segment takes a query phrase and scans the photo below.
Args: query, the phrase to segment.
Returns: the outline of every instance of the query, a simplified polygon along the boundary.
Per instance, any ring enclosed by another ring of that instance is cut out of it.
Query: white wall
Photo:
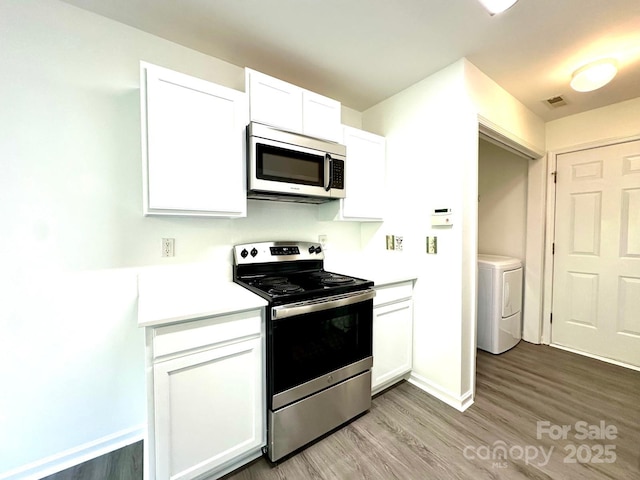
[[[478,252],[484,253],[510,256],[524,260],[525,256],[526,234],[527,190],[528,160],[486,141],[481,139],[479,145],[479,168],[478,191],[479,195],[478,214]]]
[[[362,113],[350,108],[343,105],[341,109],[341,123],[355,128],[362,128]]]
[[[511,146],[517,146],[519,151],[525,150],[529,154],[540,157],[528,163],[527,208],[525,261],[526,267],[524,280],[523,339],[539,344],[542,321],[545,232],[544,226],[546,185],[545,126],[543,121],[471,63],[467,62],[467,87],[472,97],[483,125],[489,126],[505,138]]]
[[[475,351],[475,282],[470,286],[464,273],[471,257],[475,260],[475,223],[477,216],[477,118],[465,91],[464,78],[464,61],[459,61],[368,110],[363,113],[363,128],[386,136],[387,150],[388,219],[382,224],[362,226],[364,250],[384,257],[390,254],[384,251],[384,235],[389,234],[403,235],[404,239],[404,252],[390,252],[400,261],[411,263],[418,272],[414,298],[414,369],[411,380],[457,408],[465,408],[471,400],[473,389],[473,373],[467,360]],[[433,228],[430,223],[430,211],[443,207],[451,207],[455,213],[453,227]],[[438,236],[438,255],[426,255],[425,236]]]
[[[630,137],[640,134],[640,97],[634,99],[552,121],[546,124],[546,144],[547,150],[553,152],[563,149],[593,143]]]
[[[476,287],[478,163],[478,129],[480,116],[503,135],[531,150],[544,151],[544,123],[514,98],[465,59],[461,60],[363,113],[363,127],[387,137],[387,178],[390,197],[388,203],[392,215],[381,225],[362,226],[363,248],[386,258],[391,255],[384,250],[384,235],[391,234],[404,236],[405,251],[401,255],[419,271],[414,298],[414,367],[412,381],[457,408],[466,408],[472,400],[475,374]],[[432,209],[450,206],[454,212],[454,226],[449,228],[431,228],[429,216]],[[425,236],[438,236],[438,255],[426,255],[425,250]],[[541,304],[541,288],[537,288],[538,300]]]
[[[78,453],[139,437],[145,423],[144,348],[143,332],[136,327],[137,272],[144,268],[201,262],[210,265],[212,276],[228,281],[231,274],[231,245],[247,241],[289,239],[316,240],[319,233],[328,235],[334,251],[359,251],[360,231],[358,224],[317,222],[317,206],[249,202],[248,217],[240,220],[142,217],[139,99],[139,60],[144,60],[241,90],[245,86],[243,69],[54,0],[0,0],[0,157],[3,163],[0,178],[0,266],[0,377],[3,381],[0,397],[0,478],[22,467],[38,471],[38,461],[47,467],[73,458]],[[160,258],[160,238],[176,238],[176,258]],[[359,112],[345,111],[347,122],[359,124]]]
[[[543,120],[538,117],[499,85],[470,62],[465,61],[465,77],[467,90],[479,115],[493,124],[506,136],[510,139],[525,147],[542,152],[545,146],[545,133]]]

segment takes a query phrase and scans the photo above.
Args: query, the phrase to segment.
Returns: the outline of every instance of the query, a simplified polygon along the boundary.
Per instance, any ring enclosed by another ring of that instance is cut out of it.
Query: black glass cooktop
[[[291,302],[352,292],[365,289],[373,286],[373,282],[358,278],[321,270],[309,272],[289,272],[285,274],[249,275],[240,278],[236,278],[236,282],[240,283],[273,303]]]
[[[373,287],[372,281],[331,272],[324,270],[324,248],[318,243],[298,241],[290,242],[259,242],[234,246],[234,262],[233,277],[235,282],[240,284],[266,299],[273,305],[278,305],[354,292]]]

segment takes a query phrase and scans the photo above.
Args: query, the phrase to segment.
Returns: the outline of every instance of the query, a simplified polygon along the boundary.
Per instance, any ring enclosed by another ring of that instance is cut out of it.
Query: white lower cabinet
[[[412,281],[394,284],[376,287],[376,296],[374,300],[373,321],[373,347],[372,394],[375,394],[401,380],[412,370],[413,320]]]
[[[153,422],[150,460],[152,472],[150,477],[158,480],[173,479],[218,478],[261,454],[261,449],[265,444],[265,425],[263,339],[261,332],[262,319],[261,310],[253,311],[155,328],[152,337],[154,359],[152,368],[153,392],[152,412]]]

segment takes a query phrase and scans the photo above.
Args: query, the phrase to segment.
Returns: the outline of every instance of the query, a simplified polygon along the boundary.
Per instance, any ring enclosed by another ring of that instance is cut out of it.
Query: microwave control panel
[[[332,159],[332,188],[340,189],[344,189],[344,160]]]

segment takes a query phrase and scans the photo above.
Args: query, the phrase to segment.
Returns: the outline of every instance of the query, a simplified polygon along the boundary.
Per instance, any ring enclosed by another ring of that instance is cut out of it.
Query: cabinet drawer
[[[413,281],[408,281],[377,287],[375,287],[376,295],[374,299],[374,306],[407,299],[412,297],[413,287]]]
[[[214,317],[155,328],[153,336],[153,352],[154,358],[216,344],[230,341],[239,338],[261,334],[262,310],[253,310],[234,314]]]

